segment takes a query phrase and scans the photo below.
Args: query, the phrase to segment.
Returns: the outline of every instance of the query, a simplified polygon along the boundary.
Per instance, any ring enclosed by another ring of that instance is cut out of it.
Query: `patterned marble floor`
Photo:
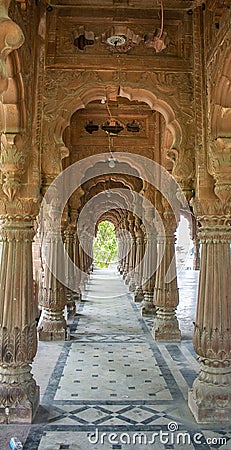
[[[133,449],[137,450],[152,449],[156,450],[169,449],[187,450],[192,449],[231,449],[231,437],[230,426],[199,426],[195,421],[187,405],[187,394],[198,371],[199,365],[191,341],[196,299],[198,272],[187,270],[181,273],[178,280],[180,297],[180,302],[177,313],[182,333],[182,343],[154,343],[151,333],[152,318],[143,319],[140,314],[140,305],[133,302],[132,297],[120,276],[115,270],[98,270],[94,271],[82,302],[78,306],[78,313],[70,323],[70,340],[65,342],[40,342],[38,352],[32,370],[37,381],[41,388],[41,404],[33,426],[2,425],[0,431],[0,450],[9,450],[9,440],[13,433],[23,441],[25,450],[62,450]]]

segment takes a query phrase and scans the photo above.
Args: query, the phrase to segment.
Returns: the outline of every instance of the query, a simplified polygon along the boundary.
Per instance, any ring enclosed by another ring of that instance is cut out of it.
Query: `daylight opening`
[[[102,221],[98,226],[97,230],[97,234],[94,240],[93,253],[94,251],[94,266],[102,268],[104,267],[108,268],[109,265],[116,264],[118,260],[118,248],[114,225],[108,221]]]

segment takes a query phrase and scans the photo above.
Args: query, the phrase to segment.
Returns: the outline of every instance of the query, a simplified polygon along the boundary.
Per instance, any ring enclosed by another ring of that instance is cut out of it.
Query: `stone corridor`
[[[187,405],[188,391],[200,367],[192,345],[191,339],[195,308],[198,271],[184,270],[179,274],[178,281],[180,301],[177,313],[182,335],[182,343],[156,343],[152,337],[152,319],[140,317],[140,304],[132,302],[132,296],[115,268],[109,269],[95,269],[91,277],[82,301],[77,308],[77,314],[68,324],[70,328],[70,340],[63,342],[39,342],[39,348],[34,362],[32,371],[41,389],[41,399],[38,413],[33,425],[0,425],[0,450],[9,450],[9,441],[11,436],[16,435],[24,444],[24,450],[56,450],[67,449],[71,450],[126,449],[152,449],[156,450],[169,449],[190,450],[229,449],[231,444],[231,433],[227,426],[201,426],[196,423]]]

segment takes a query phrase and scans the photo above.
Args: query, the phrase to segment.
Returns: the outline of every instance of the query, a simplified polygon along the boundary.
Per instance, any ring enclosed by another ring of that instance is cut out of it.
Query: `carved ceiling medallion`
[[[142,38],[127,27],[122,25],[116,25],[106,32],[102,34],[102,43],[104,43],[111,52],[125,53],[135,46],[141,42]]]

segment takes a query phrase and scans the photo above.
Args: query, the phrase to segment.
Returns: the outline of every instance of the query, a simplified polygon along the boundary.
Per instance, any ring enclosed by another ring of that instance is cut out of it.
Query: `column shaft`
[[[72,265],[68,263],[68,259],[67,258],[66,269],[66,276],[68,287],[66,288],[67,302],[67,311],[68,317],[70,317],[74,315],[76,311],[76,306],[74,298],[74,274],[73,267]],[[72,261],[74,261],[74,229],[70,226],[68,226],[66,230],[64,232],[64,244],[67,254],[71,260]]]
[[[1,236],[3,241],[0,274],[0,321],[1,325],[0,336],[0,423],[9,423],[32,422],[39,404],[39,389],[31,373],[31,365],[37,350],[37,333],[35,319],[35,307],[33,293],[32,244],[34,233],[33,222],[19,221],[17,217],[14,221],[5,221],[1,229]]]
[[[135,289],[134,296],[133,300],[136,302],[142,301],[144,297],[142,286],[143,263],[144,250],[144,239],[143,234],[140,223],[140,219],[136,218],[136,222],[137,226],[136,231],[136,252],[135,271],[134,275]]]
[[[231,334],[230,330],[231,320],[231,278],[230,247],[231,229],[229,225],[219,224],[219,220],[217,225],[213,224],[203,226],[199,234],[202,247],[201,258],[201,267],[199,283],[197,312],[193,340],[195,350],[200,357],[201,365],[199,375],[194,381],[192,389],[189,394],[189,406],[198,422],[205,423],[229,422],[231,413]]]
[[[56,223],[55,216],[55,208],[51,210],[52,218],[50,222],[50,227],[47,232],[47,236],[45,237],[46,245],[44,279],[41,302],[41,306],[43,307],[42,317],[38,329],[40,340],[64,340],[66,333],[66,321],[64,317],[64,310],[66,303],[66,287],[56,278],[55,274],[61,273],[62,267],[65,272],[65,263],[63,249],[63,244],[60,231],[60,225]]]
[[[152,233],[147,231],[145,240],[146,244],[145,249],[145,255],[143,271],[142,290],[143,288],[144,298],[141,307],[141,312],[142,316],[153,316],[155,313],[155,309],[153,300],[153,296],[155,281],[156,260],[157,256],[156,239],[156,234],[152,232]],[[148,280],[147,278],[147,274],[150,274]]]
[[[179,302],[177,283],[176,272],[175,250],[174,245],[175,239],[174,235],[167,235],[163,236],[159,235],[157,239],[158,245],[158,260],[154,293],[154,302],[156,309],[156,317],[154,318],[153,329],[153,336],[155,340],[180,340],[181,335],[177,319],[175,315],[176,309]]]

